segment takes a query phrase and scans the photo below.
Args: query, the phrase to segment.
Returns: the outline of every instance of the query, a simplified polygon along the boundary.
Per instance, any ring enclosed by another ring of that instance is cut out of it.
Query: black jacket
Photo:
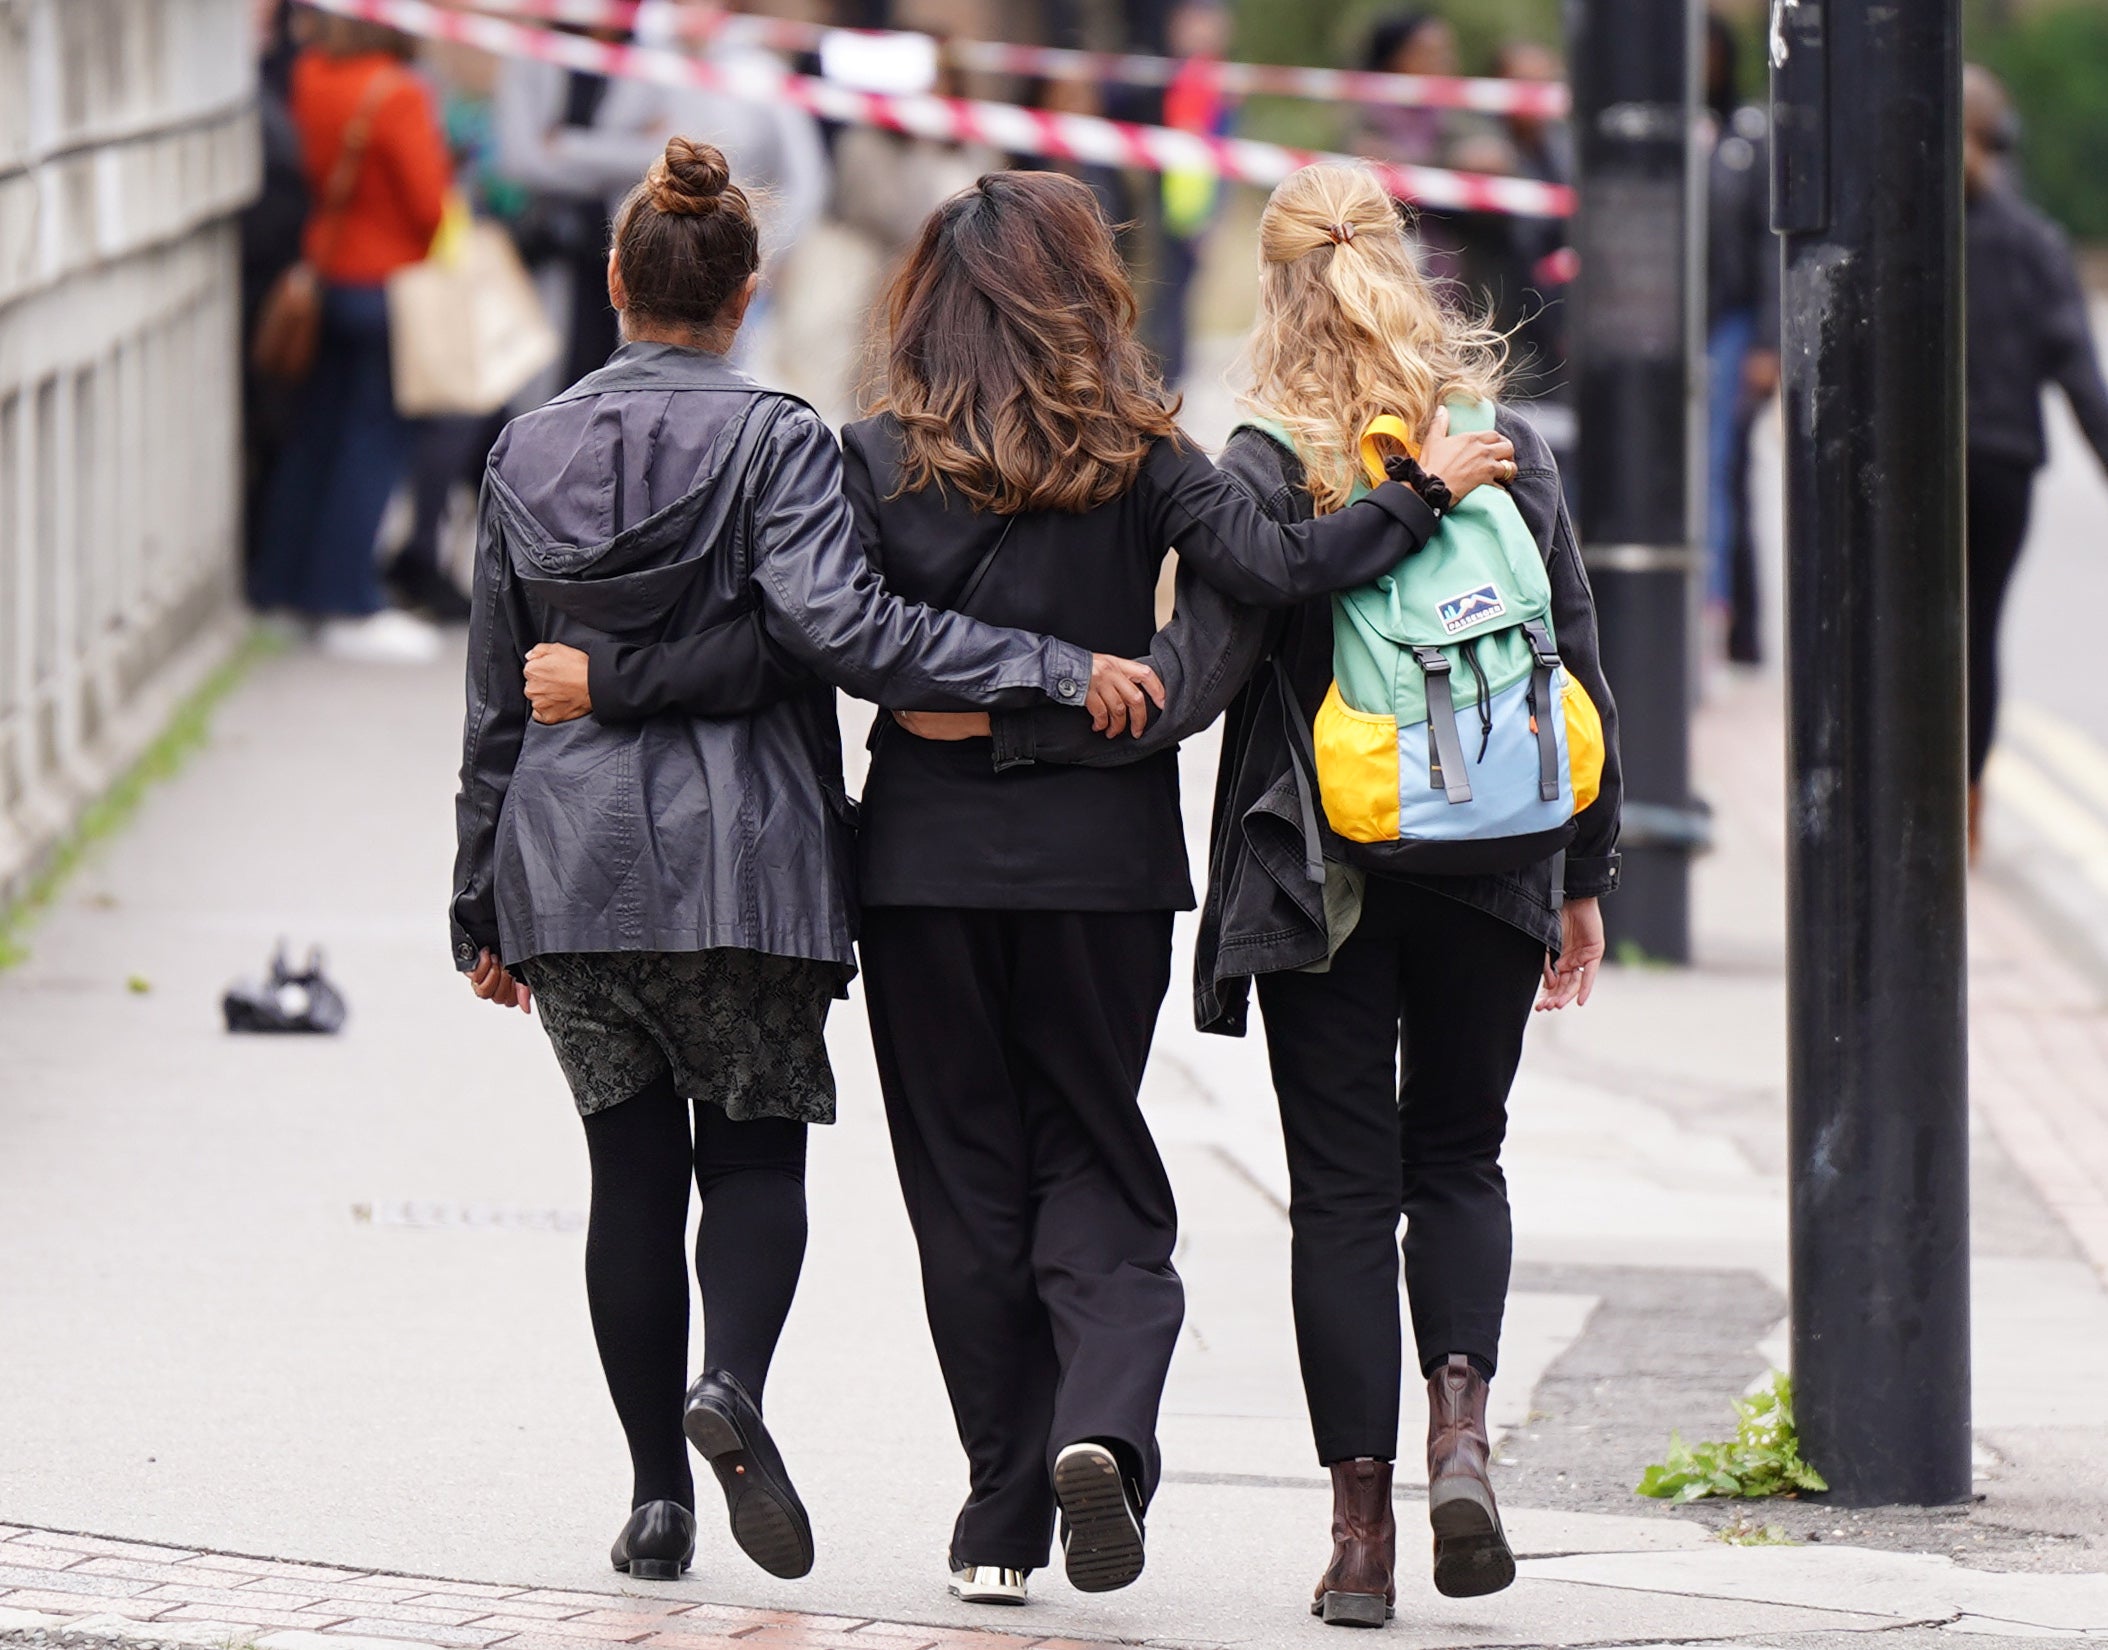
[[[1195,1019],[1201,1030],[1242,1035],[1251,976],[1300,968],[1324,959],[1329,948],[1322,885],[1309,875],[1302,813],[1274,658],[1286,668],[1305,724],[1312,722],[1332,679],[1332,615],[1329,601],[1308,602],[1286,613],[1270,613],[1232,600],[1182,561],[1173,623],[1157,636],[1149,657],[1168,688],[1169,707],[1139,739],[1105,740],[1071,718],[1029,711],[995,717],[997,760],[1115,763],[1146,758],[1204,727],[1228,707],[1210,843],[1210,873],[1196,952]],[[1515,444],[1519,470],[1510,490],[1548,564],[1559,653],[1603,714],[1606,755],[1601,794],[1581,816],[1567,851],[1512,874],[1414,877],[1408,880],[1492,913],[1557,950],[1561,898],[1598,896],[1615,890],[1621,785],[1615,705],[1602,675],[1592,598],[1548,447],[1532,426],[1503,406],[1496,427]],[[1278,521],[1307,521],[1315,509],[1298,459],[1270,437],[1248,426],[1232,436],[1222,464]]]
[[[466,970],[485,946],[509,962],[557,951],[690,951],[728,946],[853,965],[850,825],[831,684],[898,703],[1082,702],[1090,658],[1075,646],[906,605],[887,593],[863,553],[841,486],[841,456],[825,425],[803,403],[765,390],[715,356],[659,345],[631,345],[563,396],[508,426],[489,462],[480,515],[452,915],[455,962]],[[668,641],[725,669],[714,721],[654,713],[648,671],[629,687],[634,721],[531,722],[523,685],[523,654],[538,640],[566,641],[592,654],[600,693],[626,651]]]
[[[2040,402],[2043,385],[2054,381],[2064,389],[2083,432],[2104,466],[2108,466],[2108,397],[2091,334],[2085,297],[2066,238],[2050,220],[2011,191],[1995,188],[1969,200],[1966,211],[1966,445],[1971,452],[2039,468],[2047,458]]]
[[[1167,437],[1154,442],[1133,485],[1104,505],[1085,512],[1035,511],[1008,518],[973,509],[948,488],[902,491],[900,426],[885,414],[844,430],[845,487],[867,549],[892,590],[949,609],[985,564],[966,610],[989,622],[1057,633],[1103,652],[1138,658],[1149,650],[1156,627],[1155,590],[1166,553],[1175,544],[1188,564],[1250,601],[1274,606],[1352,585],[1388,568],[1431,533],[1435,521],[1416,495],[1390,484],[1370,508],[1356,508],[1312,527],[1284,528],[1255,509],[1247,495],[1190,445]],[[882,720],[863,797],[859,852],[861,898],[867,905],[1076,910],[1187,910],[1193,903],[1173,752],[1116,768],[1047,765],[997,771],[988,741],[925,742]]]
[[[1707,210],[1707,322],[1709,327],[1731,312],[1750,311],[1756,321],[1754,347],[1776,350],[1779,345],[1781,245],[1770,224],[1769,120],[1765,109],[1752,105],[1735,109],[1718,135],[1708,163]]]

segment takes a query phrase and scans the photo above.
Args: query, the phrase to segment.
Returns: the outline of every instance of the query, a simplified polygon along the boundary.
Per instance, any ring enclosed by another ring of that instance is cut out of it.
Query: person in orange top
[[[451,179],[451,164],[429,93],[408,66],[412,43],[397,32],[354,20],[325,16],[293,68],[290,101],[311,200],[302,253],[324,281],[323,327],[315,365],[304,387],[289,444],[272,480],[250,579],[250,598],[259,608],[286,610],[316,622],[324,649],[349,656],[415,660],[437,656],[439,635],[423,622],[386,608],[375,562],[375,540],[389,497],[403,477],[412,449],[413,427],[394,410],[385,283],[396,270],[423,259],[440,224]],[[337,210],[330,197],[341,166],[348,166],[350,183]]]

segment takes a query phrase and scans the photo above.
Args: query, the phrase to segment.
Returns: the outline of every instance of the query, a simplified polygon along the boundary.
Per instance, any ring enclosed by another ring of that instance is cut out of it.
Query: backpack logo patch
[[[1454,635],[1464,629],[1488,619],[1504,616],[1507,610],[1496,585],[1489,583],[1443,601],[1438,605],[1438,617],[1447,635]]]

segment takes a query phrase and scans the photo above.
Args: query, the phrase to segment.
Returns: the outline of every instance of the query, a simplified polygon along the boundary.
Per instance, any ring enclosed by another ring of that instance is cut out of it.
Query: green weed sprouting
[[[1673,1432],[1667,1459],[1646,1469],[1635,1491],[1642,1496],[1688,1502],[1708,1497],[1758,1498],[1828,1490],[1824,1478],[1801,1457],[1793,1411],[1791,1379],[1784,1372],[1773,1371],[1769,1385],[1734,1403],[1738,1423],[1734,1440],[1688,1446]]]

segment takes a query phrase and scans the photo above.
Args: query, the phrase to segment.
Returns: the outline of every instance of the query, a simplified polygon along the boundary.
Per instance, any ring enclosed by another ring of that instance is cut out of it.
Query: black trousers
[[[874,1043],[904,1197],[918,1243],[930,1328],[970,1467],[970,1493],[952,1535],[953,1563],[1033,1569],[1047,1564],[1055,1510],[1049,1469],[1059,1448],[1088,1439],[1112,1443],[1148,1497],[1160,1475],[1155,1423],[1183,1312],[1183,1288],[1171,1261],[1177,1231],[1173,1192],[1136,1098],[1170,971],[1170,913],[1080,913],[881,908],[864,912],[862,955]]]
[[[1544,957],[1542,945],[1491,915],[1437,893],[1371,876],[1362,919],[1324,974],[1276,973],[1258,981],[1290,1172],[1293,1306],[1302,1371],[1320,1462],[1396,1456],[1402,1375],[1397,1225],[1405,1217],[1404,1266],[1422,1371],[1460,1351],[1491,1372],[1496,1363],[1512,1250],[1510,1214],[1501,1162],[1507,1102]]]
[[[1980,782],[1994,737],[2000,694],[1998,639],[2005,601],[2027,533],[2035,473],[2024,462],[1972,453],[1967,460],[1966,553],[1967,601],[1968,774],[1971,784]]]

